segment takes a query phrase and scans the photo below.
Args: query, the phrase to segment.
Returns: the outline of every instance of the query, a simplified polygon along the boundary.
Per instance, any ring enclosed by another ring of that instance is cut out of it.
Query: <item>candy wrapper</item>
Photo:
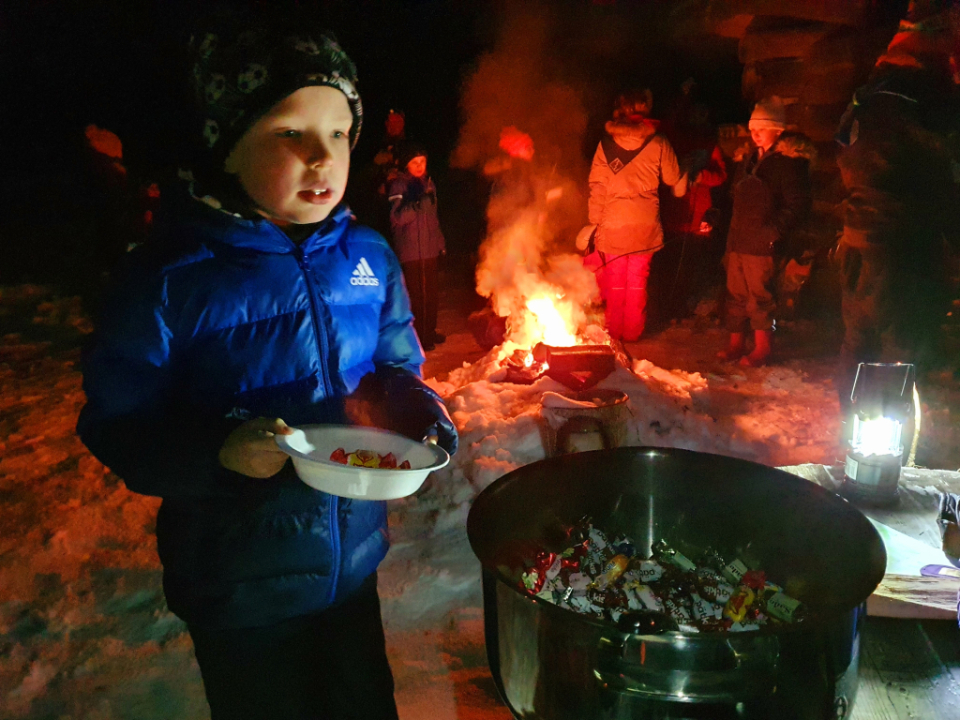
[[[685,556],[668,545],[664,540],[660,540],[654,545],[653,550],[654,557],[658,559],[661,563],[666,562],[684,571],[692,571],[696,570],[696,565]]]
[[[347,453],[344,448],[337,448],[330,456],[331,461],[350,466],[378,469],[412,469],[409,461],[405,460],[398,465],[396,458],[392,453],[381,455],[371,450],[359,449],[351,453]]]
[[[625,572],[629,564],[629,560],[625,555],[619,554],[609,560],[605,565],[602,573],[597,580],[597,585],[600,589],[604,589],[616,582]]]
[[[731,620],[735,622],[741,622],[746,619],[748,610],[755,600],[756,596],[753,590],[746,586],[740,586],[728,601],[724,609],[723,614]]]
[[[784,593],[782,587],[768,580],[765,571],[751,568],[738,559],[728,562],[714,549],[695,554],[696,563],[662,539],[652,545],[650,558],[638,554],[635,543],[625,535],[609,536],[586,519],[568,531],[568,546],[561,552],[539,550],[520,573],[519,588],[539,599],[567,609],[616,622],[626,613],[645,612],[661,613],[664,620],[683,632],[755,632],[770,623],[799,622],[806,618],[806,606]]]
[[[736,559],[723,568],[722,573],[727,580],[734,585],[738,585],[744,574],[748,572],[748,569],[744,563],[738,559]]]
[[[803,605],[797,600],[788,596],[781,592],[777,592],[767,600],[766,607],[770,615],[780,620],[787,622],[793,622],[801,618],[804,611]]]

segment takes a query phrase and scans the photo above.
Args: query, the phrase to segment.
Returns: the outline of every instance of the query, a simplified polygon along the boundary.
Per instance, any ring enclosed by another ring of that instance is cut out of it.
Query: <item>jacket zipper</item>
[[[320,326],[319,319],[319,305],[323,302],[316,294],[309,272],[309,264],[301,247],[297,245],[294,249],[294,254],[305,281],[307,287],[311,308],[312,319],[321,357],[321,371],[327,392],[333,392],[333,387],[328,368],[329,352],[326,335]],[[340,532],[338,518],[338,497],[330,494],[329,516],[330,534],[332,550],[332,556],[331,581],[328,602],[332,604],[336,596],[341,558]]]
[[[331,542],[333,549],[333,557],[334,561],[331,573],[331,582],[328,602],[332,605],[335,599],[339,577],[339,572],[341,560],[340,531],[338,517],[338,497],[334,495],[330,495],[330,506],[329,517]]]

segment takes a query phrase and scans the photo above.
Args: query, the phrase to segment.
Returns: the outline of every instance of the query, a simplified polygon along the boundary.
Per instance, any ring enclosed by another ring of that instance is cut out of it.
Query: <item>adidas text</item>
[[[371,269],[365,258],[361,257],[350,279],[351,285],[358,286],[379,286],[380,282]]]

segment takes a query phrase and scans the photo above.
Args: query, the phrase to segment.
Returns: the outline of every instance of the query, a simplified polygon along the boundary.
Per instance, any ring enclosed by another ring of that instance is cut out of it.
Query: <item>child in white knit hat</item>
[[[733,211],[727,239],[727,283],[726,324],[730,334],[728,347],[717,355],[723,359],[738,359],[743,366],[754,367],[766,364],[772,348],[773,316],[776,306],[772,288],[775,271],[774,256],[783,239],[809,211],[812,200],[807,158],[785,155],[777,150],[776,142],[787,126],[785,108],[780,98],[774,96],[757,103],[749,121],[751,136],[757,147],[738,168],[733,181]],[[748,322],[753,332],[753,347],[748,355],[745,328]]]

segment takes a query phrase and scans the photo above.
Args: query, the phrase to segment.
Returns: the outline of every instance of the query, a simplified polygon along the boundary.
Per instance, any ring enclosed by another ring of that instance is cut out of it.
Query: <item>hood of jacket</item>
[[[613,120],[609,121],[605,124],[605,130],[617,143],[623,145],[632,143],[638,145],[642,143],[657,132],[658,126],[657,121],[646,119],[638,124]]]
[[[640,123],[633,123],[616,120],[609,120],[604,128],[617,144],[627,150],[634,150],[642,145],[650,137],[657,134],[657,127],[659,123],[655,120],[645,119]]]
[[[796,158],[803,158],[813,163],[817,156],[817,151],[812,139],[803,133],[792,131],[782,133],[771,149],[771,152],[779,153],[787,157]]]

